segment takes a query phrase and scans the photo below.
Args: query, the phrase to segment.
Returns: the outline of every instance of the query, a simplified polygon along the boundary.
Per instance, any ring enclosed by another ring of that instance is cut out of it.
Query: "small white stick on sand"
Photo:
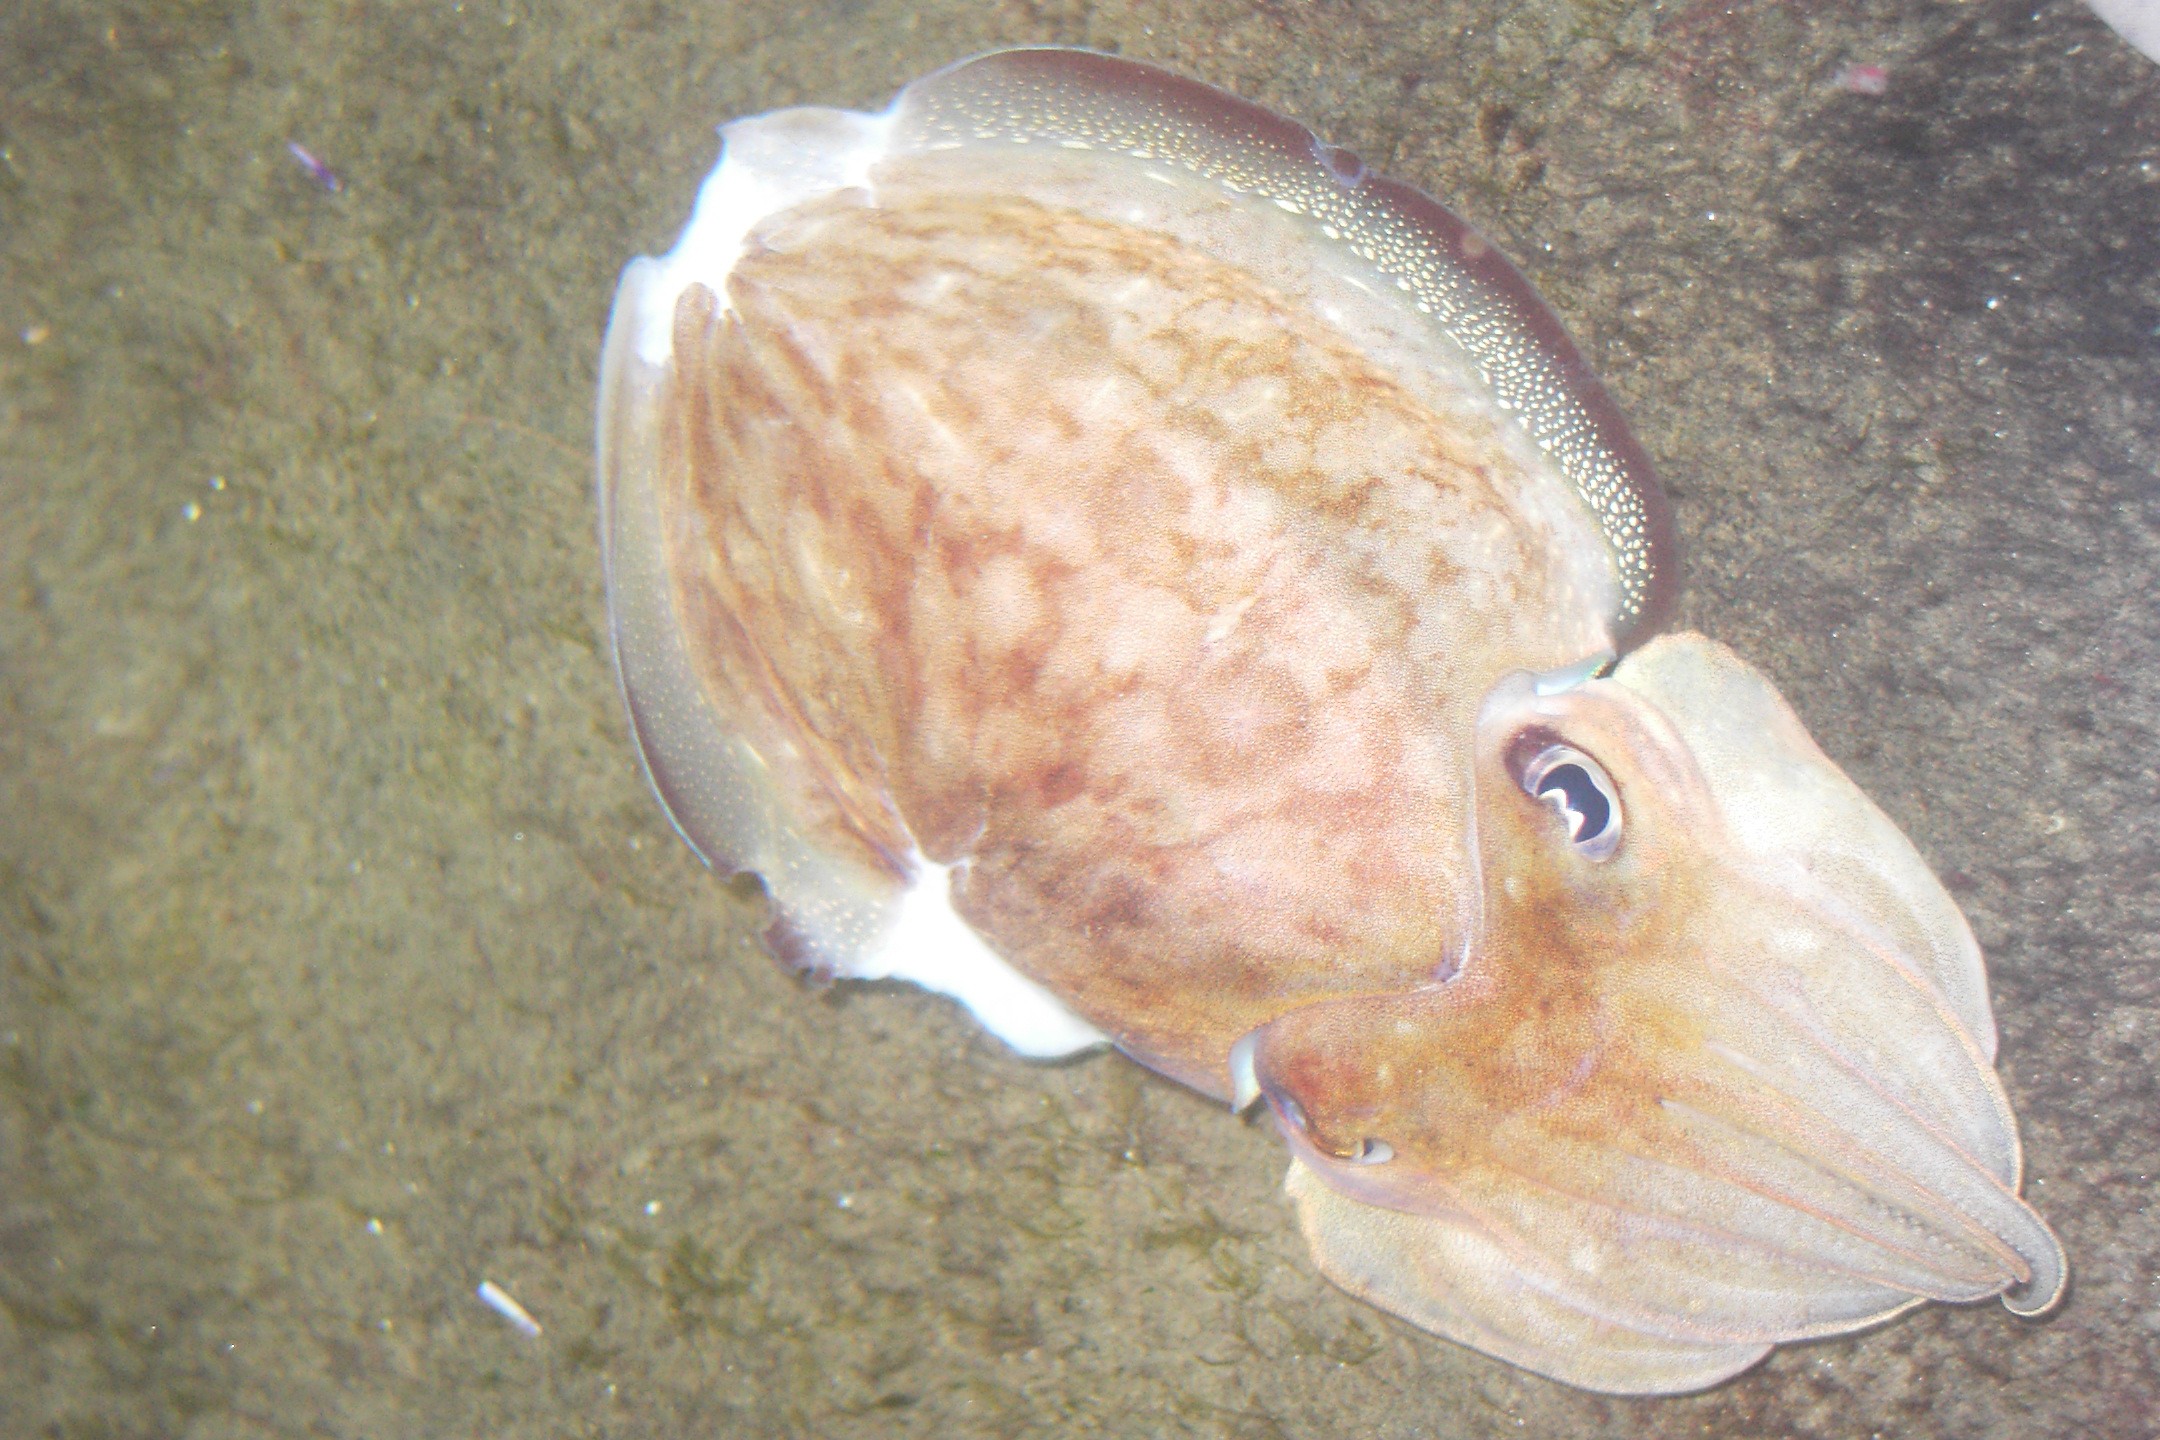
[[[543,1332],[540,1323],[516,1300],[491,1280],[484,1280],[477,1288],[478,1298],[490,1308],[506,1319],[514,1328],[527,1337],[537,1337]]]

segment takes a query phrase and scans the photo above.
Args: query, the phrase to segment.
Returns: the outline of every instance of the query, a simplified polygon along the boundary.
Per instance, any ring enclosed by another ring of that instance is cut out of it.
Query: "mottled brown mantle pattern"
[[[1320,321],[1236,268],[1159,235],[1019,199],[882,188],[875,208],[845,195],[787,212],[757,231],[728,283],[730,307],[696,286],[679,302],[660,485],[681,604],[715,701],[776,771],[820,845],[899,872],[912,845],[939,863],[969,862],[955,896],[962,914],[1003,954],[1149,1065],[1220,1095],[1228,1044],[1257,1023],[1317,998],[1398,990],[1450,972],[1459,940],[1467,794],[1443,736],[1463,734],[1496,673],[1570,663],[1608,642],[1569,587],[1596,532],[1524,499],[1529,482],[1491,425],[1423,404]]]

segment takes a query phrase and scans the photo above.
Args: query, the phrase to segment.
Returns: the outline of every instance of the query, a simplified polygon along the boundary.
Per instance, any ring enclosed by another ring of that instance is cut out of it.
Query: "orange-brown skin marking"
[[[1399,990],[1443,973],[1458,939],[1465,798],[1459,741],[1494,675],[1576,660],[1607,638],[1563,596],[1561,536],[1522,508],[1516,462],[1488,427],[1432,413],[1332,331],[1235,268],[1156,235],[1016,199],[881,191],[877,208],[846,195],[788,212],[759,230],[729,281],[729,312],[696,287],[680,302],[661,485],[685,619],[714,693],[801,800],[817,843],[875,864],[909,833],[932,860],[970,862],[958,907],[1000,953],[1156,1068],[1219,1095],[1229,1043],[1260,1022],[1311,999]]]

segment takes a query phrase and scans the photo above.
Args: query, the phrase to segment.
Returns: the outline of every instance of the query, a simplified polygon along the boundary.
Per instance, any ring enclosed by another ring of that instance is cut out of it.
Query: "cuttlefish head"
[[[1993,1069],[1994,1037],[1978,950],[1954,905],[1906,839],[1817,748],[1771,685],[1720,645],[1685,634],[1655,640],[1604,678],[1558,687],[1523,674],[1499,682],[1480,710],[1473,754],[1481,912],[1453,977],[1417,992],[1334,1001],[1289,1012],[1242,1041],[1233,1062],[1243,1093],[1265,1097],[1295,1153],[1289,1186],[1319,1265],[1343,1287],[1431,1329],[1569,1383],[1627,1393],[1694,1390],[1746,1367],[1773,1345],[1867,1326],[1925,1299],[1967,1301],[1998,1295],[2019,1314],[2047,1310],[2064,1288],[2064,1257],[2044,1222],[2020,1200],[2015,1124]]]

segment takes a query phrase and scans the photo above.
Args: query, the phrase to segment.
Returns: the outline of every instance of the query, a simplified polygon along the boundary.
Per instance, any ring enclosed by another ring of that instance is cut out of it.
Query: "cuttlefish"
[[[1552,314],[1501,254],[1447,209],[1280,116],[1159,68],[1082,51],[1021,49],[968,60],[909,85],[879,114],[801,107],[733,122],[678,246],[627,267],[608,328],[600,400],[602,525],[615,660],[644,767],[680,833],[714,869],[763,882],[775,955],[818,978],[903,978],[952,996],[1019,1052],[1048,1057],[1107,1043],[1163,1075],[1241,1108],[1261,1102],[1292,1151],[1287,1187],[1319,1270],[1344,1289],[1437,1334],[1570,1384],[1615,1393],[1687,1392],[1735,1374],[1779,1343],[1851,1331],[1933,1298],[2048,1310],[2066,1280],[2060,1245],[2026,1203],[1979,951],[1956,907],[1903,835],[1816,746],[1768,681],[1716,641],[1658,631],[1674,593],[1673,523],[1647,456]]]

